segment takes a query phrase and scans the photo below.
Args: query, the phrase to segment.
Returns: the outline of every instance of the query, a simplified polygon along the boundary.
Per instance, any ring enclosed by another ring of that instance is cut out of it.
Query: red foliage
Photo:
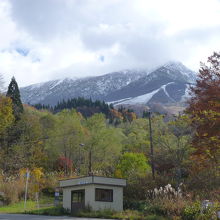
[[[202,64],[199,72],[198,79],[195,86],[191,88],[191,93],[192,97],[189,102],[189,106],[186,112],[190,113],[192,120],[192,125],[196,132],[193,139],[193,147],[195,147],[195,151],[193,157],[202,163],[206,161],[208,163],[211,161],[217,164],[219,159],[220,143],[220,53],[215,53],[210,57],[208,58],[208,62],[209,66]]]
[[[62,156],[61,155],[58,159],[57,163],[59,171],[60,170],[62,170],[67,172],[68,170],[72,170],[73,168],[73,164],[72,160],[69,159],[69,158]]]

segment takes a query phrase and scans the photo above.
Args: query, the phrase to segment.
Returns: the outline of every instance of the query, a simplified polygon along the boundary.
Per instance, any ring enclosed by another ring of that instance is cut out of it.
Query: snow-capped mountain
[[[76,97],[80,97],[91,98],[95,100],[98,99],[103,100],[103,96],[104,97],[113,92],[118,90],[134,81],[138,80],[141,76],[149,74],[147,70],[126,70],[122,71],[106,74],[101,76],[81,78],[77,79],[66,78],[61,80],[54,80],[43,83],[36,84],[25,87],[20,89],[22,100],[24,103],[35,104],[37,103],[55,105],[59,101],[65,100]]]
[[[174,72],[178,71],[178,73],[182,75],[185,80],[192,83],[195,82],[196,78],[196,75],[194,71],[193,73],[193,71],[189,69],[180,62],[176,61],[173,61],[169,62],[162,66],[160,67],[164,67]]]
[[[125,104],[137,104],[162,103],[164,104],[181,102],[185,96],[190,84],[194,82],[196,77],[195,73],[187,68],[182,64],[178,62],[171,62],[159,67],[150,73],[144,76],[124,87],[106,96],[104,99],[116,105]]]
[[[116,105],[129,105],[141,104],[145,105],[154,103],[171,104],[178,103],[184,101],[187,96],[189,85],[195,81],[196,74],[179,62],[170,62],[156,68],[150,72],[146,70],[126,70],[107,74],[100,76],[75,79],[71,79],[67,78],[62,80],[55,80],[43,83],[31,85],[20,89],[22,99],[24,103],[36,104],[37,103],[55,105],[59,101],[65,100],[76,97],[81,97],[103,100]]]

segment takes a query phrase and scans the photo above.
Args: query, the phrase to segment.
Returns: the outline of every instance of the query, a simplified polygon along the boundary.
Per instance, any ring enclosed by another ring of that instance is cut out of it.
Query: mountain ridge
[[[109,73],[99,76],[79,78],[66,78],[58,80],[52,80],[47,82],[29,85],[20,89],[23,102],[29,104],[35,104],[39,103],[44,104],[48,104],[52,106],[56,105],[60,101],[78,97],[90,98],[93,100],[99,100],[111,103],[117,102],[117,105],[127,104],[132,101],[132,104],[135,104],[135,100],[140,100],[142,96],[153,95],[148,99],[144,99],[141,103],[146,105],[150,103],[157,102],[165,104],[170,103],[176,103],[180,102],[186,93],[189,84],[194,83],[196,76],[196,74],[179,62],[170,62],[167,63],[158,67],[151,71],[142,69],[143,70],[125,70]]]

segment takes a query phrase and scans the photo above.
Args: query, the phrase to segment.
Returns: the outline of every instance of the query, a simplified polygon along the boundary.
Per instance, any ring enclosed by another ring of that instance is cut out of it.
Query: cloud
[[[0,0],[0,27],[2,31],[0,37],[0,70],[7,83],[13,74],[21,86],[57,78],[93,75],[97,75],[122,69],[133,68],[150,68],[171,60],[179,60],[195,70],[199,68],[199,62],[206,59],[214,50],[219,52],[220,22],[220,2],[216,0],[157,0],[153,1],[147,0],[113,0],[109,1],[95,0],[39,0],[35,1],[23,0]]]

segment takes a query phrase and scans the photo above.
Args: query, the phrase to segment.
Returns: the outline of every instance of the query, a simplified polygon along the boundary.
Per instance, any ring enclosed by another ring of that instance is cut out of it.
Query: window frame
[[[95,188],[95,201],[102,202],[113,202],[113,189],[99,188]],[[104,200],[96,198],[98,197],[97,193],[99,192],[97,191],[107,191],[111,193],[110,196],[111,194],[111,198],[109,199]]]
[[[84,203],[85,201],[85,190],[84,189],[82,190],[72,190],[71,193],[71,204],[74,203]],[[74,201],[73,194],[77,194],[77,201]]]

